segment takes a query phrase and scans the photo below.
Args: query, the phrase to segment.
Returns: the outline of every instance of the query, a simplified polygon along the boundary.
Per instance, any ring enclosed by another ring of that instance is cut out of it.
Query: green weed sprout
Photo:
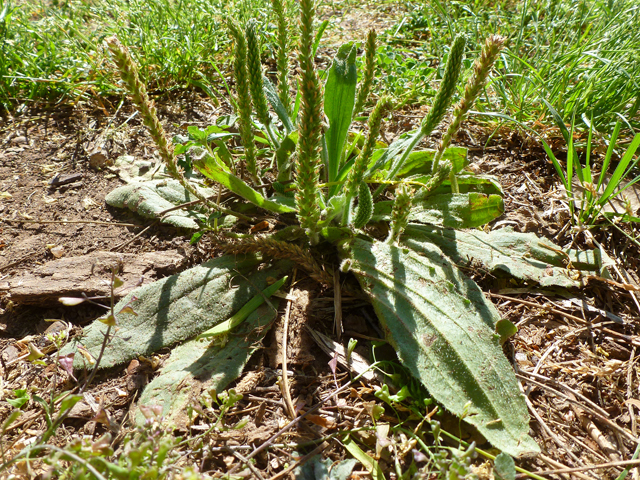
[[[593,122],[589,122],[589,131],[583,168],[574,145],[573,136],[575,121],[571,124],[571,130],[567,129],[561,117],[551,104],[543,100],[563,135],[567,145],[567,160],[565,169],[545,140],[541,137],[541,142],[557,173],[568,196],[571,220],[578,229],[595,225],[601,216],[619,219],[623,221],[640,222],[635,213],[626,208],[622,208],[619,212],[604,212],[604,207],[615,199],[623,196],[625,191],[640,181],[640,174],[623,184],[632,173],[640,160],[636,153],[640,145],[640,134],[636,134],[628,146],[610,177],[607,177],[621,128],[621,121],[616,123],[605,154],[600,172],[596,179],[593,174],[592,149]],[[575,178],[582,188],[583,193],[574,192],[574,173]]]

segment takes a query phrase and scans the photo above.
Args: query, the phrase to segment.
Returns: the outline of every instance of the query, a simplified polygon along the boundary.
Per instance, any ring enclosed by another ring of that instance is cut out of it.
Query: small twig
[[[635,460],[628,460],[612,462],[605,463],[591,466],[560,469],[543,471],[539,472],[534,472],[538,475],[545,475],[567,473],[573,473],[600,469],[609,468],[631,466],[635,466],[640,465],[640,458]]]
[[[561,469],[565,469],[570,468],[565,465],[543,454],[542,453],[539,457],[541,460],[550,465],[557,467],[561,467]],[[578,472],[577,473],[576,471],[575,476],[584,480],[593,480],[593,477],[588,476]]]
[[[565,450],[570,457],[577,463],[582,465],[583,464],[580,460],[571,450],[562,439],[555,434],[546,423],[543,418],[539,415],[534,406],[528,397],[525,397],[525,401],[531,413],[536,419],[542,428],[557,445],[559,447]]]
[[[620,433],[629,440],[635,443],[640,443],[640,439],[635,438],[633,435],[604,416],[592,408],[586,405],[580,403],[576,400],[549,386],[527,377],[516,373],[516,377],[527,382],[530,382],[543,389],[549,391],[558,396],[566,400],[570,403],[575,404],[600,420],[612,429]]]
[[[603,327],[602,324],[591,324],[593,323],[558,309],[546,305],[542,305],[513,297],[504,296],[499,294],[489,293],[489,295],[493,297],[511,301],[550,312],[560,316],[565,317],[583,325],[592,325],[593,328],[600,328],[605,332],[613,336],[624,340],[636,346],[640,346],[640,340],[628,335],[621,334],[608,328]]]
[[[327,446],[323,443],[307,454],[302,457],[284,470],[271,477],[269,480],[278,480],[291,472],[296,468],[301,465],[302,465],[316,455],[322,452]]]
[[[296,416],[295,408],[292,402],[289,386],[288,377],[287,347],[288,345],[288,326],[292,302],[288,300],[284,319],[282,344],[281,348],[282,354],[282,383],[281,385],[282,393],[289,416],[293,420]],[[298,269],[294,269],[291,285],[290,294],[292,294]]]
[[[30,252],[16,260],[0,267],[0,272],[17,265],[21,263],[30,257],[38,253],[39,252]]]
[[[133,237],[132,238],[121,243],[110,249],[110,251],[116,251],[130,244],[138,238],[140,237],[152,227],[156,225],[159,221],[160,220],[155,220],[155,221],[139,232]]]
[[[11,223],[22,223],[45,224],[85,224],[104,225],[126,227],[131,227],[140,228],[145,226],[143,225],[134,224],[126,223],[118,223],[97,221],[81,220],[59,220],[55,221],[51,220],[40,220],[18,219],[14,219],[0,218],[0,221]]]
[[[302,419],[318,410],[329,400],[333,398],[347,389],[360,379],[360,375],[359,375],[320,401],[303,414],[295,418],[277,432],[265,442],[257,448],[249,455],[245,458],[250,459],[257,455],[272,445],[275,440],[299,423]],[[235,466],[227,473],[230,475],[236,472],[239,467]]]
[[[519,368],[518,370],[519,373],[529,375],[549,382],[554,384],[563,389],[568,391],[588,404],[595,410],[600,412],[604,417],[609,417],[609,415],[606,411],[589,399],[582,394],[568,386],[562,383],[539,374],[532,372],[528,372]]]
[[[334,327],[338,342],[339,340],[340,342],[343,331],[342,316],[342,300],[340,278],[340,270],[334,267],[333,272],[334,300]]]
[[[248,467],[255,476],[260,480],[264,480],[259,470],[251,463],[249,459],[248,459],[242,455],[237,451],[226,447],[225,450],[230,453]]]
[[[202,200],[198,199],[199,200],[196,200],[171,207],[158,213],[159,218],[160,217],[164,217],[167,213],[169,213],[173,211],[203,203]],[[205,198],[208,200],[212,200],[217,197],[218,194],[215,194]]]

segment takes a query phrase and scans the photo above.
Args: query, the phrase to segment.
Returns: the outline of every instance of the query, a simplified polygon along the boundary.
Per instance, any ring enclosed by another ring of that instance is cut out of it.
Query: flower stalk
[[[303,249],[297,245],[287,242],[275,240],[267,237],[252,237],[236,243],[221,244],[222,250],[226,253],[239,254],[254,253],[259,252],[265,255],[280,259],[288,259],[292,260],[307,271],[312,278],[321,283],[328,285],[333,285],[333,276],[324,270],[322,268],[308,250]]]
[[[368,134],[365,140],[364,146],[354,163],[349,173],[344,187],[344,191],[346,196],[345,209],[343,217],[343,225],[349,224],[350,220],[353,200],[358,194],[360,186],[364,179],[364,175],[371,159],[376,145],[376,141],[380,133],[381,123],[383,118],[392,107],[393,103],[389,97],[384,96],[380,98],[374,107],[368,119]]]
[[[245,152],[245,161],[247,170],[253,182],[257,185],[261,183],[257,173],[257,169],[251,117],[252,107],[249,84],[247,43],[244,34],[237,24],[230,20],[228,23],[229,30],[235,42],[234,57],[234,65],[233,69],[236,82],[237,97],[236,99],[240,136]]]
[[[130,96],[141,117],[143,123],[147,128],[154,142],[170,176],[177,180],[181,186],[208,207],[214,210],[227,214],[245,218],[247,217],[222,207],[213,202],[196,189],[184,176],[177,163],[177,157],[174,151],[173,145],[168,138],[166,133],[158,118],[154,104],[149,98],[144,84],[140,79],[137,67],[127,48],[114,36],[105,39],[109,51]]]
[[[290,45],[285,8],[283,0],[271,0],[276,17],[277,27],[277,37],[276,39],[278,47],[276,63],[277,63],[278,95],[281,102],[285,108],[286,112],[290,115],[292,111],[291,107],[292,103],[289,85],[289,49]]]
[[[320,219],[319,190],[319,172],[321,164],[319,150],[321,132],[322,104],[322,95],[320,84],[315,71],[313,53],[313,32],[312,27],[315,10],[312,0],[300,0],[301,17],[299,62],[302,73],[300,89],[301,93],[301,109],[297,150],[296,177],[297,190],[295,198],[298,211],[297,215],[300,224],[305,230],[312,244],[319,243],[318,224]]]
[[[375,58],[377,42],[377,33],[372,28],[368,33],[368,34],[365,46],[365,66],[362,80],[357,93],[357,98],[353,113],[355,115],[360,112],[361,112],[369,95],[375,72],[375,67],[376,65]]]
[[[467,82],[463,98],[458,103],[454,108],[453,119],[442,138],[438,146],[433,165],[434,170],[437,169],[443,154],[460,128],[461,124],[467,116],[468,112],[475,102],[480,92],[486,84],[487,78],[491,68],[503,47],[506,40],[505,38],[497,35],[491,35],[487,39],[483,47],[479,58],[474,63],[472,75]],[[455,179],[455,172],[451,171],[450,177],[453,193],[459,193]]]
[[[403,183],[398,185],[395,192],[396,196],[393,206],[391,216],[390,231],[386,241],[388,244],[396,244],[404,231],[408,223],[410,213],[413,200],[413,189]]]
[[[435,128],[440,124],[450,104],[457,83],[460,75],[462,61],[465,45],[465,39],[461,35],[455,38],[445,65],[445,72],[431,109],[422,122],[419,130],[414,134],[411,142],[405,150],[401,158],[395,162],[391,170],[387,176],[388,181],[394,179],[397,173],[402,167],[410,154],[420,141],[426,136],[430,135]],[[375,199],[385,187],[382,184],[373,195]]]

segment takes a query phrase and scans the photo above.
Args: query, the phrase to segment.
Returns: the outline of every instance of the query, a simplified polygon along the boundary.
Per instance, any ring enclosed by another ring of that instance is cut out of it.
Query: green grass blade
[[[323,34],[329,24],[329,20],[324,20],[320,25],[316,34],[314,40],[312,51],[312,56],[315,56],[319,47],[320,42]]]
[[[597,204],[604,205],[612,195],[615,189],[618,188],[621,182],[628,172],[627,168],[632,161],[637,149],[640,145],[640,133],[637,133],[614,172]],[[634,161],[635,166],[638,160]]]
[[[237,312],[227,320],[222,322],[198,335],[196,339],[210,338],[227,333],[240,324],[252,313],[283,286],[289,276],[285,276],[265,289],[250,300]]]
[[[618,136],[622,125],[618,119],[614,128],[613,132],[609,141],[609,144],[603,162],[602,168],[596,189],[598,192],[604,181],[615,147]]]

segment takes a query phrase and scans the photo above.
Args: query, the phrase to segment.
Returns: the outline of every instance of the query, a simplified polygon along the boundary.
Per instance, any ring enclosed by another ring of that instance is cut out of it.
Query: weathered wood
[[[90,297],[94,296],[109,295],[110,289],[109,283],[111,274],[111,269],[119,263],[121,272],[118,276],[124,281],[124,285],[114,292],[117,299],[123,297],[135,287],[175,273],[185,260],[176,250],[162,252],[151,252],[136,254],[124,254],[100,251],[77,257],[68,257],[50,261],[31,272],[21,274],[8,280],[3,289],[8,289],[12,301],[21,304],[49,304],[57,301],[60,296],[80,297],[83,293]]]

